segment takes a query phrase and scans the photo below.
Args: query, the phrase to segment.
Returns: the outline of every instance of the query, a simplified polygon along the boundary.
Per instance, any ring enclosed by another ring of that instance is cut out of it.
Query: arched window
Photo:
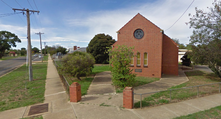
[[[137,56],[137,66],[140,66],[141,65],[140,54],[138,51]]]
[[[144,66],[148,66],[148,55],[145,51],[144,56]]]
[[[130,65],[133,66],[134,66],[134,57],[131,57],[131,60]]]

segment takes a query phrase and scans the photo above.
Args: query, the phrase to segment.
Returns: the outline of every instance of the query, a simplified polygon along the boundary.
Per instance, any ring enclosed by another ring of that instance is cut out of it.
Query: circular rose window
[[[143,38],[144,34],[143,30],[141,29],[136,29],[134,32],[134,36],[136,39],[140,39]]]

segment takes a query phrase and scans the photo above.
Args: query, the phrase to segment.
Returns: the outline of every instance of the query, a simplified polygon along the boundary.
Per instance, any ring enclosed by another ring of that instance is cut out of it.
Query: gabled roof
[[[126,25],[130,24],[130,22],[139,17],[143,18],[144,19],[148,22],[149,22],[155,26],[160,29],[159,27],[146,18],[139,13],[136,15],[128,22],[119,30],[116,32],[120,32]]]
[[[162,34],[169,38],[172,42],[172,43],[178,47],[179,47],[177,43],[168,36],[166,34]]]

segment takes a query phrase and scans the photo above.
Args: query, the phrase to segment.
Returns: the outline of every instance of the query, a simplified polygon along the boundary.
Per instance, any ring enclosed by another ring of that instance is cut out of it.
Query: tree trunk
[[[0,59],[2,59],[2,55],[3,56],[1,52],[0,54]]]
[[[81,80],[80,76],[77,76],[77,79],[80,80]]]

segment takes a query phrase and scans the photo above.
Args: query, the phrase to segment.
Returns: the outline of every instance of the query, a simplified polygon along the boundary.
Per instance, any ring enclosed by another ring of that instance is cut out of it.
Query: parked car
[[[40,55],[39,54],[39,58],[42,58],[44,56]]]

